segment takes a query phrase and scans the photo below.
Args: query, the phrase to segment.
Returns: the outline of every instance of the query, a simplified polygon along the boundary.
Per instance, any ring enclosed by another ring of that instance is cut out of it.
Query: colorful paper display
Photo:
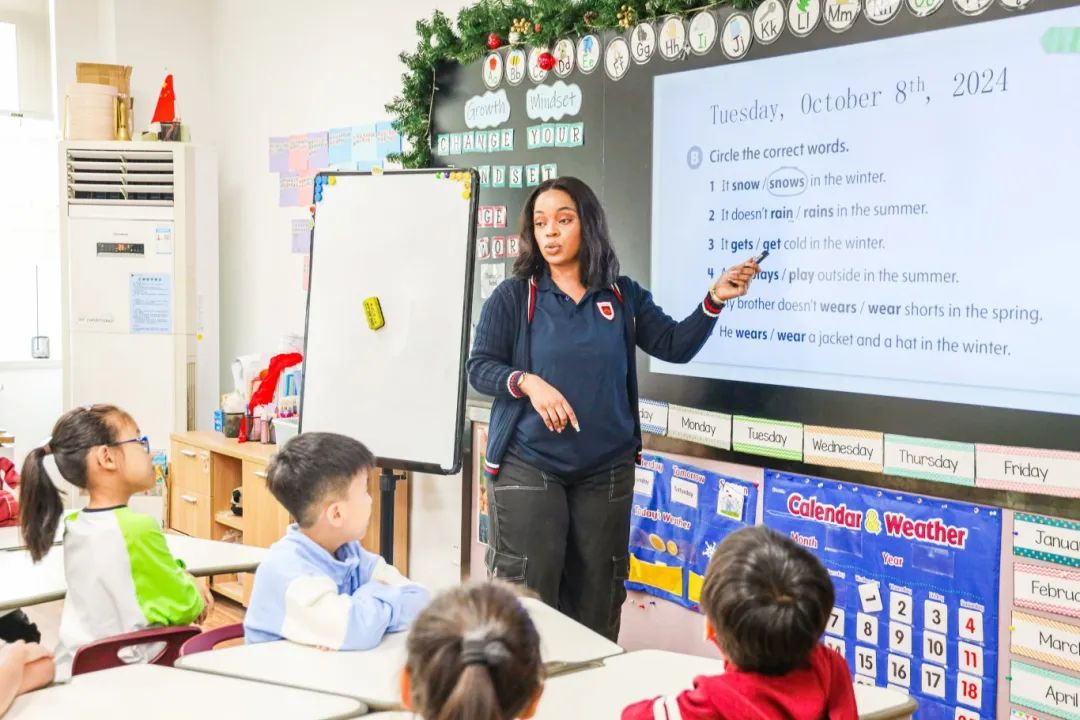
[[[884,436],[884,473],[919,479],[971,486],[975,484],[975,446],[971,444],[889,434]]]
[[[1023,513],[1016,513],[1014,517],[1013,546],[1014,555],[1034,560],[1038,560],[1080,569],[1080,522]]]
[[[1080,497],[1080,453],[1029,448],[988,445],[976,445],[977,486],[997,489],[1012,490],[1070,497]]]
[[[806,425],[803,427],[804,439],[803,461],[820,465],[853,469],[871,472],[881,472],[883,465],[883,434],[878,432]]]
[[[743,416],[734,416],[732,424],[732,446],[735,451],[764,456],[797,461],[802,459],[803,429],[802,424]]]
[[[641,431],[659,435],[666,435],[668,424],[668,404],[640,398],[639,397],[638,406]]]

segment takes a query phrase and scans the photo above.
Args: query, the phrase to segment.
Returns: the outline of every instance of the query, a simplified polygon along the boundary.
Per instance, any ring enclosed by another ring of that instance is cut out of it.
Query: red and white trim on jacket
[[[711,293],[707,293],[702,303],[702,307],[703,311],[707,316],[715,318],[719,316],[723,308],[724,304],[718,304],[713,300]]]
[[[514,371],[508,376],[507,383],[507,389],[511,396],[517,399],[524,397],[524,393],[520,390],[519,383],[525,372],[519,371]]]
[[[654,720],[683,720],[679,709],[677,699],[673,698],[660,697],[656,699],[653,705],[653,712]]]
[[[500,467],[500,465],[492,463],[485,461],[484,465],[484,469],[485,473],[492,475],[498,475]]]

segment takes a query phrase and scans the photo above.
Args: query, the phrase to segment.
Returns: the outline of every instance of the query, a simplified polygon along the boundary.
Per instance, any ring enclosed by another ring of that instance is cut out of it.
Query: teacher
[[[628,538],[636,459],[641,449],[635,346],[668,363],[689,363],[706,342],[726,301],[745,294],[759,267],[752,260],[726,270],[688,317],[677,323],[655,304],[650,292],[619,272],[619,263],[610,241],[605,212],[593,191],[580,179],[564,177],[544,182],[530,195],[522,214],[520,253],[513,266],[513,277],[500,284],[483,306],[468,367],[470,382],[479,392],[494,396],[484,474],[488,489],[492,533],[485,563],[491,576],[527,586],[552,606],[613,641],[617,639],[628,571]]]

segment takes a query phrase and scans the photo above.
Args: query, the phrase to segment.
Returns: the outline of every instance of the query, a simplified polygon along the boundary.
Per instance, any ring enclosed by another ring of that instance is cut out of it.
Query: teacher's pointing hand
[[[537,375],[528,372],[519,382],[518,387],[529,399],[537,413],[541,416],[548,430],[560,433],[564,431],[568,425],[575,429],[579,429],[578,421],[569,403],[560,392]]]
[[[760,270],[758,263],[751,259],[741,264],[730,267],[723,273],[710,290],[713,299],[718,303],[722,303],[737,297],[741,297],[747,293],[751,282]]]

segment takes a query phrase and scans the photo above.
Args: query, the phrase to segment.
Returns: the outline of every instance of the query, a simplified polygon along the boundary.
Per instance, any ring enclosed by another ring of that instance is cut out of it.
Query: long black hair
[[[543,182],[529,197],[522,211],[521,221],[520,254],[514,263],[512,272],[515,278],[526,279],[539,275],[547,270],[547,265],[536,241],[533,216],[537,199],[543,193],[552,190],[560,190],[568,194],[575,203],[581,227],[581,244],[579,254],[582,283],[588,288],[602,288],[614,284],[619,274],[619,262],[611,243],[605,212],[599,200],[591,188],[580,179],[573,177],[560,177]]]
[[[63,509],[63,500],[60,492],[50,478],[43,464],[46,455],[53,455],[58,469],[63,478],[78,488],[86,488],[88,480],[86,461],[89,451],[95,447],[116,443],[118,426],[132,418],[125,412],[111,405],[96,405],[74,409],[64,414],[55,424],[50,441],[43,446],[33,449],[24,460],[21,476],[20,505],[20,523],[22,535],[35,562],[43,558],[52,546]]]

